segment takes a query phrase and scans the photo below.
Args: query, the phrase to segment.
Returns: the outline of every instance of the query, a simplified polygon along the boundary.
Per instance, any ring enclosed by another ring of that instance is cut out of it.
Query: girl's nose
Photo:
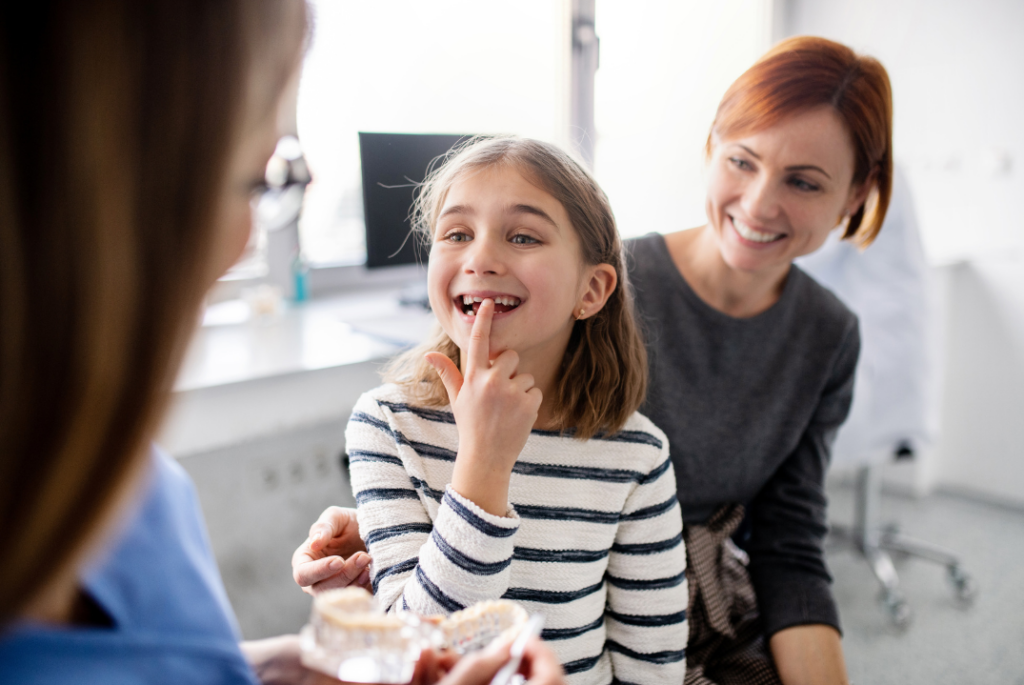
[[[495,240],[485,236],[478,236],[473,242],[464,265],[464,272],[479,275],[500,275],[504,273],[505,266],[501,256],[500,246]]]
[[[763,222],[774,220],[779,216],[780,207],[775,185],[770,177],[766,174],[759,176],[748,184],[744,190],[742,202],[743,209],[751,219]]]

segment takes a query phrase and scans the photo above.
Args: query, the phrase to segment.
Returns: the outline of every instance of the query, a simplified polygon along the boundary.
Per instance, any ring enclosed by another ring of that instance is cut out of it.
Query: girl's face
[[[854,214],[866,197],[870,183],[853,187],[854,149],[846,129],[831,107],[826,106],[791,116],[770,128],[740,137],[714,140],[710,163],[706,210],[718,240],[720,252],[727,265],[738,270],[755,273],[787,268],[794,258],[816,251],[845,215]]]
[[[445,332],[463,350],[467,349],[476,311],[484,298],[494,299],[496,305],[490,336],[490,357],[512,348],[523,358],[542,354],[560,360],[568,343],[575,316],[586,303],[588,272],[600,267],[585,267],[582,263],[579,239],[561,202],[507,166],[494,166],[470,171],[450,187],[436,223],[429,260],[428,285],[431,306]]]

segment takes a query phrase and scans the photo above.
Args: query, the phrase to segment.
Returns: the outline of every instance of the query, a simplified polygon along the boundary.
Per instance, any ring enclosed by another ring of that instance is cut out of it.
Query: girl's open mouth
[[[495,304],[494,312],[496,315],[511,311],[518,307],[522,302],[519,298],[512,296],[499,296],[488,298],[477,296],[464,295],[456,298],[456,302],[460,302],[460,306],[463,313],[469,316],[475,316],[484,299],[492,299]]]

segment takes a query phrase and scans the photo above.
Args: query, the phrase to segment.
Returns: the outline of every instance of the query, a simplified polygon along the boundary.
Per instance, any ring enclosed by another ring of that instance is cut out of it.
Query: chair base
[[[843,540],[861,552],[882,587],[881,600],[892,622],[897,628],[904,629],[911,624],[913,613],[902,592],[899,578],[889,552],[920,558],[945,566],[957,598],[966,604],[973,601],[978,591],[975,580],[963,570],[959,557],[951,551],[939,546],[902,535],[894,525],[881,527],[876,523],[881,489],[880,474],[876,466],[864,466],[858,471],[855,504],[855,524],[851,526],[832,525],[831,536]]]

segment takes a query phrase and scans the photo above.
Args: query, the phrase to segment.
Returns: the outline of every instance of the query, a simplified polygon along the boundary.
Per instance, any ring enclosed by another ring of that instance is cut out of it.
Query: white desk
[[[379,384],[378,370],[384,361],[426,335],[435,318],[421,308],[398,305],[397,289],[349,294],[287,306],[277,315],[250,317],[247,305],[239,301],[219,304],[207,312],[206,323],[197,330],[177,381],[173,408],[158,441],[176,456],[202,452],[332,420],[344,420],[359,394]]]

